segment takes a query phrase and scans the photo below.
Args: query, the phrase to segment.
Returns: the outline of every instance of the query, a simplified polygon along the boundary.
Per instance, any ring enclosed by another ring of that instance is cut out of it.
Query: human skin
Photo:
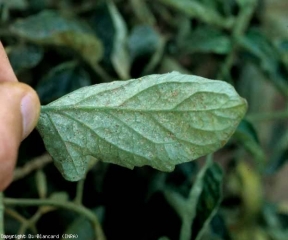
[[[40,104],[39,99],[35,91],[31,87],[26,84],[19,82],[11,66],[2,44],[0,41],[0,191],[3,191],[11,182],[13,178],[13,173],[18,155],[18,149],[22,140],[26,138],[29,135],[36,125],[39,117],[40,109]]]

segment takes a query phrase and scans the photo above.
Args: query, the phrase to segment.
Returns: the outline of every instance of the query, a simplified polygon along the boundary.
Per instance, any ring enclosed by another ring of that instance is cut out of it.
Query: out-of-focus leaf
[[[101,40],[104,49],[103,58],[103,62],[110,67],[112,67],[111,58],[115,36],[115,30],[112,18],[108,8],[107,4],[99,4],[99,6],[95,9],[95,13],[91,16],[90,24],[100,40]]]
[[[252,239],[267,240],[269,239],[259,225],[258,220],[260,215],[263,202],[263,194],[261,182],[261,177],[258,171],[256,171],[254,167],[250,165],[242,159],[238,159],[235,171],[231,171],[227,177],[226,184],[226,188],[232,196],[239,198],[240,204],[238,207],[237,211],[233,210],[238,214],[234,215],[237,219],[232,220],[230,224],[231,238],[237,240]],[[233,219],[233,215],[229,215],[232,217]],[[233,226],[238,226],[234,228]]]
[[[43,52],[42,48],[35,45],[28,44],[30,45],[19,45],[10,49],[8,53],[8,56],[14,71],[17,73],[18,72],[24,69],[29,69],[35,67],[42,60],[43,56]]]
[[[263,24],[263,29],[267,34],[269,37],[274,39],[275,40],[279,40],[284,39],[288,40],[287,21],[287,10],[288,12],[287,2],[282,0],[266,0],[265,3],[265,8],[263,12],[262,22]]]
[[[276,172],[283,166],[287,163],[288,159],[288,149],[282,151],[278,151],[272,159],[268,166],[265,173],[272,174]]]
[[[77,238],[80,239],[91,240],[95,240],[95,231],[92,226],[91,223],[87,218],[88,217],[79,217],[66,229],[65,234],[77,234]],[[102,207],[98,207],[100,208],[94,209],[90,212],[92,212],[97,215],[98,219],[99,219],[103,218],[104,212],[104,208]],[[68,238],[62,238],[62,240],[66,240]]]
[[[233,136],[236,139],[251,153],[260,167],[263,167],[266,159],[265,154],[261,146],[260,146],[257,134],[252,124],[246,120],[242,120],[240,123]]]
[[[222,185],[223,173],[221,167],[217,163],[213,163],[208,161],[208,162],[204,168],[205,173],[201,176],[199,172],[199,179],[197,176],[196,184],[192,187],[196,190],[191,190],[188,202],[196,204],[196,213],[195,218],[191,221],[193,221],[192,230],[192,240],[194,235],[196,240],[200,240],[205,228],[210,222],[212,218],[213,218],[217,211],[222,198]],[[202,190],[199,196],[198,193],[197,188],[201,186],[202,184]],[[186,217],[187,221],[190,221],[190,216],[186,213]],[[196,203],[193,198],[196,196],[198,197],[198,202]],[[187,230],[189,229],[183,226],[183,231]],[[207,167],[206,172],[205,167]],[[202,180],[200,179],[202,176]]]
[[[234,20],[233,18],[225,18],[222,16],[216,11],[208,6],[206,6],[203,4],[197,1],[183,0],[157,0],[160,2],[171,7],[172,8],[180,12],[185,14],[190,17],[195,18],[204,22],[218,27],[227,28],[229,29],[233,26]]]
[[[252,220],[256,218],[259,213],[262,206],[263,193],[262,189],[261,180],[259,173],[245,162],[244,161],[240,161],[237,166],[236,168],[236,172],[239,177],[240,181],[240,189],[239,189],[243,203],[244,207],[244,213],[247,216],[244,216],[248,219],[245,220]]]
[[[272,44],[269,41],[266,36],[265,36],[257,29],[253,29],[249,31],[248,31],[247,35],[243,38],[241,42],[242,46],[248,50],[258,58],[259,58],[260,67],[264,70],[271,72],[275,71],[279,57],[276,52],[273,48]]]
[[[240,197],[242,205],[241,208],[241,216],[240,221],[242,226],[242,223],[247,226],[255,224],[260,212],[262,206],[263,194],[260,174],[251,166],[243,160],[239,160],[237,165],[235,171],[230,173],[227,178],[227,187],[232,194]]]
[[[147,25],[138,25],[133,29],[129,38],[129,43],[128,41],[130,56],[131,54],[131,60],[134,61],[134,65],[143,65],[142,67],[143,71],[141,75],[146,75],[150,73],[155,67],[159,62],[163,54],[164,49],[165,45],[165,41],[151,26]]]
[[[193,27],[190,19],[185,16],[182,15],[180,16],[174,21],[178,23],[177,24],[181,25],[181,28],[178,29],[176,39],[176,45],[181,46],[182,42],[185,42],[185,40],[191,33]]]
[[[80,239],[91,240],[95,240],[95,234],[91,225],[91,222],[85,217],[79,217],[71,224],[65,232],[65,234],[77,234],[78,238]],[[66,238],[62,238],[62,240],[68,239]]]
[[[287,227],[284,227],[282,222],[281,222],[278,210],[276,205],[268,204],[269,203],[265,204],[262,211],[263,211],[263,219],[265,222],[266,227],[267,231],[270,236],[270,239],[281,240],[286,240],[288,237],[288,232]]]
[[[227,54],[231,49],[231,42],[230,38],[218,29],[210,27],[205,27],[201,26],[196,29],[189,34],[182,43],[180,47],[182,51],[186,53],[201,52],[209,52],[221,54]]]
[[[161,60],[165,49],[165,43],[166,43],[164,39],[162,38],[160,38],[160,39],[158,47],[155,52],[151,58],[149,62],[145,67],[142,74],[143,75],[151,74],[157,65]],[[173,70],[175,70],[174,68]]]
[[[212,234],[210,235],[215,236],[215,237],[217,240],[217,236],[219,240],[221,239],[221,240],[225,239],[226,240],[231,240],[231,238],[227,224],[225,220],[221,214],[222,213],[218,213],[212,218],[211,223],[211,230]]]
[[[214,163],[210,157],[208,157],[205,165],[198,174],[194,183],[190,191],[188,198],[186,199],[179,194],[175,192],[169,191],[164,192],[167,200],[171,204],[182,219],[182,225],[180,235],[181,240],[197,239],[201,239],[203,233],[218,209],[221,199],[222,183],[223,173],[220,167],[217,163]]]
[[[198,163],[196,162],[190,162],[182,164],[176,166],[174,171],[171,173],[167,175],[164,173],[162,174],[165,174],[166,178],[163,177],[164,181],[161,188],[157,189],[159,190],[163,189],[166,185],[167,186],[172,190],[178,193],[185,198],[187,197],[190,191],[192,182],[193,182],[193,177],[197,175],[199,168]]]
[[[276,45],[279,51],[283,62],[286,67],[286,68],[288,72],[288,40],[282,40],[284,41],[279,41]]]
[[[275,173],[277,171],[283,166],[287,163],[288,159],[288,133],[287,129],[285,129],[281,132],[281,136],[278,135],[277,141],[277,145],[275,145],[274,149],[274,153],[272,156],[268,166],[266,170],[266,173],[271,174]]]
[[[49,0],[28,0],[29,2],[29,8],[30,8],[37,11],[44,10],[46,7],[46,10],[49,6],[49,4],[54,4]]]
[[[131,5],[135,14],[141,22],[142,24],[146,24],[153,25],[155,24],[156,20],[149,8],[147,2],[142,0],[130,0]]]
[[[259,145],[259,141],[257,133],[254,127],[250,122],[246,120],[242,120],[238,126],[235,133],[235,135],[237,131],[238,132],[241,134],[244,134],[250,139],[254,142],[258,143]]]
[[[236,3],[242,8],[244,8],[250,5],[250,6],[256,4],[257,4],[257,0],[236,0]]]
[[[130,59],[127,47],[127,27],[125,22],[118,10],[113,2],[114,1],[108,1],[108,8],[114,25],[115,31],[113,47],[112,55],[111,56],[111,60],[116,71],[121,79],[125,79],[126,80],[130,78]]]
[[[79,66],[74,62],[64,63],[59,65],[52,69],[50,71],[42,80],[40,80],[36,88],[38,94],[42,103],[46,104],[58,98],[79,88],[90,85],[91,83],[90,77],[86,71]]]
[[[286,96],[288,96],[288,82],[286,77],[287,73],[286,69],[281,68],[280,61],[280,57],[278,52],[272,44],[263,33],[256,29],[251,29],[245,37],[241,39],[240,43],[243,48],[247,50],[251,54],[252,58],[251,60],[255,62],[269,78],[278,89],[281,92]]]
[[[147,25],[139,25],[135,27],[134,27],[129,38],[128,44],[131,57],[132,61],[140,57],[146,56],[149,55],[151,56],[157,49],[160,44],[160,37],[159,35],[151,26]]]
[[[165,55],[161,61],[161,63],[159,71],[160,73],[164,73],[168,72],[175,71],[179,72],[183,74],[191,74],[191,72],[190,72],[182,66],[181,66],[177,60]]]
[[[43,138],[47,149],[55,160],[55,164],[66,179],[75,181],[84,177],[86,173],[89,154],[103,161],[131,168],[138,166],[148,165],[163,171],[172,171],[177,164],[189,161],[217,150],[227,142],[246,112],[247,104],[245,100],[240,97],[232,86],[222,81],[210,80],[196,76],[180,74],[176,72],[160,75],[152,75],[123,82],[116,81],[111,83],[101,84],[80,89],[59,99],[46,106],[42,106],[42,110],[38,125],[38,129]]]
[[[246,227],[240,226],[239,228],[233,229],[233,240],[244,240],[248,239],[259,240],[271,240],[270,236],[263,230],[263,228],[257,225],[250,225],[248,226],[244,226]],[[276,240],[275,238],[271,238],[274,240],[274,239]],[[283,238],[282,240],[284,240]]]
[[[217,1],[218,5],[218,10],[219,8],[221,13],[222,11],[226,16],[230,16],[234,15],[235,8],[237,7],[236,5],[236,1],[232,0],[219,0]]]
[[[267,112],[272,111],[273,103],[271,103],[271,99],[273,99],[275,95],[278,95],[279,93],[275,86],[268,81],[267,82],[267,77],[263,72],[257,65],[252,62],[248,62],[242,65],[243,71],[242,69],[239,78],[239,84],[237,84],[237,89],[239,94],[245,98],[249,104],[249,110],[251,113],[255,112]],[[264,98],[259,101],[259,96],[264,96],[268,96]],[[261,134],[266,129],[261,126]],[[252,121],[247,115],[247,120],[253,122],[253,118]],[[259,124],[257,129],[259,132]],[[260,135],[258,139],[261,139]],[[253,81],[250,80],[253,79]],[[266,130],[269,131],[269,129]]]
[[[219,1],[218,0],[214,1],[206,0],[202,0],[198,1],[200,2],[206,7],[210,7],[208,8],[215,10],[213,11],[218,11],[217,6],[219,3]]]
[[[39,13],[39,14],[31,16],[25,19],[19,20],[10,26],[10,31],[19,36],[39,44],[48,44],[67,47],[71,48],[77,52],[92,66],[96,65],[98,61],[102,58],[103,51],[101,43],[96,36],[89,27],[89,26],[80,21],[75,18],[69,18],[62,16],[58,13],[50,10],[46,10]]]
[[[7,7],[10,9],[24,10],[27,9],[28,5],[27,0],[5,0],[3,1],[6,6]],[[0,1],[0,3],[1,5],[2,1]]]

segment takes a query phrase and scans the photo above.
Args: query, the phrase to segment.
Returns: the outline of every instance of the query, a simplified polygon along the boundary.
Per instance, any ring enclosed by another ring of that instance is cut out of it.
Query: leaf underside
[[[55,161],[56,166],[67,180],[76,181],[85,176],[90,157],[94,157],[106,162],[117,164],[131,169],[136,166],[148,165],[156,169],[164,171],[172,171],[176,164],[186,162],[215,151],[224,145],[233,133],[246,111],[247,106],[246,101],[239,96],[232,86],[223,81],[211,80],[195,76],[180,74],[176,72],[166,74],[145,76],[141,78],[127,81],[118,81],[81,88],[47,105],[42,107],[40,117],[37,128],[44,140],[45,146]]]

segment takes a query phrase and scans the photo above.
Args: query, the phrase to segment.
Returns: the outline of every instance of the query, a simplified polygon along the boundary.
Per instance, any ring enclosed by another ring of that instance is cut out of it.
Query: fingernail
[[[23,131],[22,133],[23,139],[27,137],[32,131],[35,125],[35,121],[37,113],[35,107],[35,105],[33,101],[33,96],[32,98],[31,94],[27,94],[22,98],[21,103],[21,111],[22,117]]]

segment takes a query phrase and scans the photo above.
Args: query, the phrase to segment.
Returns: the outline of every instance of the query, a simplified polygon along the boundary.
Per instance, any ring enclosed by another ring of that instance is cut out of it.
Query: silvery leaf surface
[[[47,105],[42,107],[40,118],[37,127],[44,140],[45,146],[53,158],[57,167],[66,179],[72,181],[77,181],[85,176],[89,160],[92,156],[105,162],[117,164],[129,168],[137,167],[148,165],[156,169],[164,171],[172,171],[177,163],[178,164],[193,160],[215,151],[223,146],[234,132],[240,121],[244,117],[247,107],[246,101],[238,95],[234,88],[226,82],[206,79],[201,77],[174,72],[160,75],[151,75],[136,79],[100,84],[79,89]]]

